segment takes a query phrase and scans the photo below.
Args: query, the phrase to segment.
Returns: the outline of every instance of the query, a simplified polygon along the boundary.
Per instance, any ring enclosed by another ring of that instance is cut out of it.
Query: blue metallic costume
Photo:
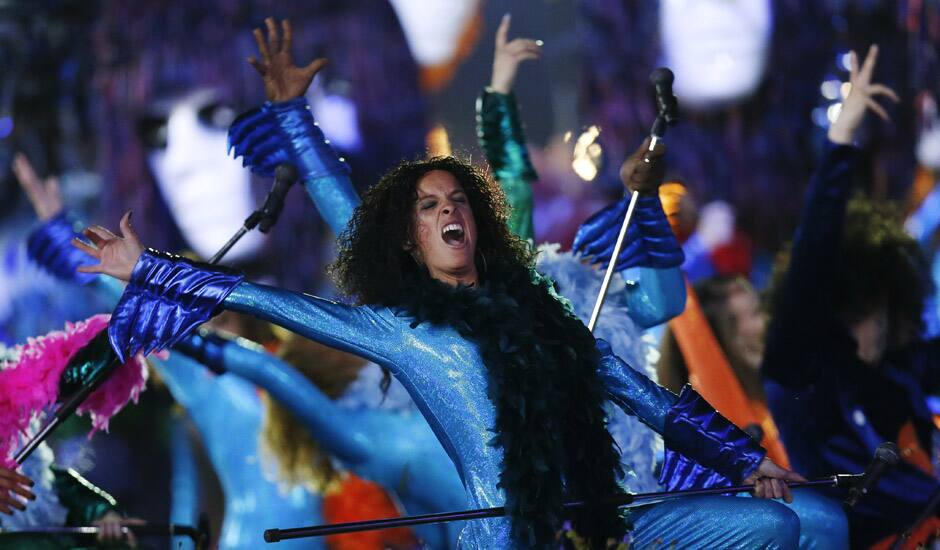
[[[387,307],[366,305],[354,307],[311,296],[247,282],[237,273],[197,265],[183,259],[149,251],[142,256],[112,319],[110,334],[112,344],[120,356],[139,349],[156,350],[179,343],[190,330],[223,308],[260,317],[326,345],[362,356],[390,369],[410,394],[458,470],[470,506],[501,506],[506,495],[497,487],[503,450],[490,445],[495,409],[487,394],[487,372],[476,345],[463,338],[452,327],[423,324],[411,328],[411,318]],[[704,476],[716,484],[731,484],[752,473],[765,454],[756,443],[710,408],[694,391],[687,387],[678,398],[623,363],[600,339],[596,344],[601,357],[597,372],[612,401],[662,435],[671,451],[666,460],[676,485]],[[794,513],[779,503],[754,499],[725,498],[712,504],[710,499],[678,500],[654,505],[633,513],[634,537],[637,541],[660,539],[668,544],[796,547],[800,522]],[[268,154],[251,153],[259,162],[270,156],[272,148],[302,167],[307,187],[325,215],[332,211],[321,204],[338,198],[356,204],[343,167],[324,155],[333,155],[323,142],[301,100],[267,105],[250,116],[250,127],[236,125],[233,129],[235,151],[248,149],[245,142],[286,138],[286,145],[268,141]],[[471,522],[460,539],[467,548],[519,547],[510,534],[509,521],[501,518]],[[710,520],[677,532],[673,526],[708,513]],[[697,515],[689,511],[701,502]]]

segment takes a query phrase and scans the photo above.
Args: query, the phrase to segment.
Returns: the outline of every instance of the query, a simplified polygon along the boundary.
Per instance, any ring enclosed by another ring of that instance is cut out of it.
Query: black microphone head
[[[877,447],[874,455],[875,459],[885,462],[887,465],[892,466],[896,465],[900,459],[898,447],[892,442],[884,442]]]
[[[292,184],[296,182],[299,177],[298,169],[291,163],[283,162],[278,164],[275,170],[275,179]]]
[[[672,71],[665,67],[659,67],[650,74],[650,82],[657,88],[661,86],[671,87],[674,81],[674,75]]]

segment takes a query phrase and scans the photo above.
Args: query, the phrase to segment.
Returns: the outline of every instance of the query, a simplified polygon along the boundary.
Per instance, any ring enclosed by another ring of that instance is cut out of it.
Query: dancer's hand
[[[253,32],[261,57],[260,61],[254,56],[248,58],[248,62],[256,69],[263,79],[266,96],[271,102],[282,102],[303,96],[317,72],[327,64],[325,57],[316,59],[304,67],[295,66],[290,51],[292,36],[291,26],[289,20],[284,19],[281,23],[283,35],[280,36],[274,19],[269,17],[265,21],[267,29],[267,40],[265,40],[264,33],[260,28],[256,28]]]
[[[33,481],[26,477],[12,470],[0,466],[0,512],[9,515],[13,515],[15,509],[22,511],[26,507],[18,496],[30,500],[35,500],[35,495],[28,489],[34,485]]]
[[[490,88],[496,92],[506,94],[511,92],[519,64],[526,60],[537,59],[541,56],[542,41],[520,38],[507,41],[511,18],[509,14],[505,14],[497,30],[495,40],[496,44]]]
[[[807,481],[804,477],[795,472],[782,468],[769,459],[765,457],[756,471],[744,480],[744,484],[754,484],[754,496],[760,498],[771,498],[782,499],[786,502],[792,502],[792,494],[786,482],[798,482]]]
[[[113,511],[109,511],[103,516],[92,523],[99,528],[97,539],[100,544],[117,544],[125,541],[128,547],[137,548],[137,539],[130,528],[125,534],[123,527],[147,525],[144,520],[137,518],[125,518]]]
[[[54,217],[62,211],[63,203],[59,188],[58,178],[51,176],[42,181],[24,154],[18,152],[14,158],[12,169],[20,185],[27,196],[39,220],[44,222]]]
[[[869,109],[886,122],[890,121],[888,114],[882,106],[875,101],[875,96],[883,96],[897,104],[900,100],[896,93],[890,88],[882,84],[872,82],[872,75],[876,65],[879,50],[877,45],[872,45],[861,68],[858,67],[858,58],[856,52],[852,51],[849,55],[850,75],[850,92],[843,102],[839,115],[828,131],[829,140],[836,144],[851,145],[854,141],[856,131],[861,124],[866,113]]]
[[[130,224],[131,212],[126,212],[120,222],[121,236],[117,236],[105,227],[98,225],[90,226],[83,231],[83,235],[91,241],[92,245],[76,238],[72,240],[72,245],[100,261],[95,265],[79,266],[76,271],[87,273],[102,273],[124,281],[129,281],[132,271],[144,249],[139,238]]]
[[[642,144],[623,164],[620,171],[620,178],[629,191],[637,191],[643,194],[652,195],[657,193],[665,175],[665,165],[662,158],[666,151],[665,145],[660,140],[652,151],[648,151],[651,140],[648,136]]]

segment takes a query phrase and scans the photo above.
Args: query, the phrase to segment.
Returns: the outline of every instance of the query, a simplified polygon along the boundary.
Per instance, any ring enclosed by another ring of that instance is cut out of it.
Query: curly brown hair
[[[838,319],[847,324],[854,323],[882,307],[886,307],[889,317],[889,343],[893,345],[903,343],[903,336],[920,334],[923,329],[922,312],[926,298],[935,291],[929,275],[929,265],[919,245],[903,228],[901,210],[895,205],[874,202],[860,193],[848,202],[840,247],[837,255],[838,267],[834,288],[833,304]],[[775,262],[772,283],[768,291],[767,308],[771,308],[778,298],[790,259],[790,245],[779,253]]]
[[[388,304],[399,295],[404,282],[420,275],[423,269],[405,249],[406,244],[415,240],[413,235],[418,182],[429,172],[439,170],[447,171],[456,178],[466,194],[476,222],[477,230],[478,273],[485,277],[486,262],[529,268],[533,265],[534,255],[526,242],[511,233],[507,225],[508,205],[500,188],[470,164],[451,156],[420,160],[404,161],[392,169],[364,194],[362,203],[356,210],[347,229],[339,238],[339,257],[328,269],[341,290],[362,304]]]

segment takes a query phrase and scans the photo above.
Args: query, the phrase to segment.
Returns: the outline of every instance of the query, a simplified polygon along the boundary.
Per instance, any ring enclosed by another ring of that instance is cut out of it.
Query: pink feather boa
[[[15,363],[0,370],[0,463],[13,468],[12,454],[28,431],[31,420],[51,407],[58,399],[58,389],[60,378],[69,360],[102,330],[106,330],[110,316],[102,314],[74,323],[67,323],[64,331],[55,331],[44,336],[29,339],[27,344],[18,349],[19,355]],[[142,356],[137,355],[118,367],[108,380],[78,408],[78,415],[90,414],[93,427],[89,437],[99,430],[107,431],[110,419],[130,401],[138,402],[139,394],[146,388],[147,368]]]

